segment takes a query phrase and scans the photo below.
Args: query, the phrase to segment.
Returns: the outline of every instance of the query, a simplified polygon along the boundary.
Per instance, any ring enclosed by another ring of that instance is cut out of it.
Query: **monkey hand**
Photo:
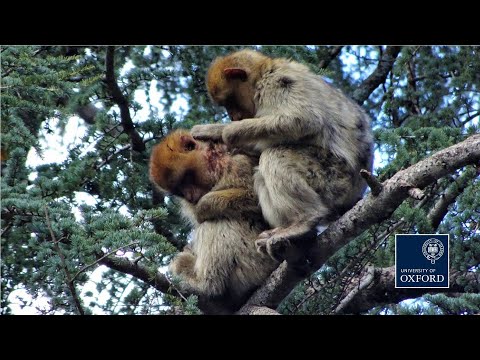
[[[215,203],[215,197],[209,196],[208,192],[207,194],[202,197],[199,201],[195,207],[195,217],[198,223],[200,224],[206,221],[215,219],[222,216],[216,210]]]
[[[196,258],[194,254],[190,252],[181,252],[176,256],[170,264],[169,267],[170,272],[175,275],[183,275],[189,277],[193,277],[194,267]]]
[[[226,125],[224,124],[206,124],[202,125],[194,125],[190,132],[193,137],[198,140],[205,141],[213,141],[218,142],[222,141],[222,133]]]

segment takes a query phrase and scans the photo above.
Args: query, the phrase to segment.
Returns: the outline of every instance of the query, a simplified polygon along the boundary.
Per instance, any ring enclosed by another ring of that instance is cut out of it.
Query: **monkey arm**
[[[194,138],[198,140],[209,141],[222,141],[222,136],[223,130],[227,124],[205,124],[203,125],[195,125],[191,130],[191,134]]]
[[[184,251],[176,255],[170,264],[169,269],[174,275],[181,276],[185,277],[190,280],[196,280],[196,276],[195,273],[194,268],[196,257],[189,249],[184,250]]]
[[[298,141],[307,136],[317,134],[321,131],[321,123],[308,118],[292,115],[272,115],[256,118],[246,119],[228,124],[224,129],[222,136],[224,143],[232,147],[261,141],[276,142],[289,142]]]
[[[247,216],[251,216],[260,214],[260,209],[253,191],[241,188],[234,188],[236,189],[231,189],[212,191],[203,196],[195,207],[195,214],[198,222],[201,223],[208,220],[215,220],[221,218],[227,218],[238,219],[239,215]]]

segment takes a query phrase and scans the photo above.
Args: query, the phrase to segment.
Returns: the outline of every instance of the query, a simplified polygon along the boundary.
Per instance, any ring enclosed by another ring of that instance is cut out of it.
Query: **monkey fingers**
[[[271,229],[264,231],[258,235],[257,239],[267,239],[271,237],[278,232],[285,230],[283,229],[285,228],[278,227],[277,228]]]
[[[289,240],[290,239],[278,237],[272,237],[274,238],[262,239],[257,239],[255,243],[258,252],[269,256],[276,261],[281,262],[285,259],[289,259],[288,251],[291,247],[291,244]]]
[[[209,141],[215,141],[217,142],[222,141],[222,135],[225,124],[206,124],[202,125],[194,125],[190,132],[193,137],[198,140]]]

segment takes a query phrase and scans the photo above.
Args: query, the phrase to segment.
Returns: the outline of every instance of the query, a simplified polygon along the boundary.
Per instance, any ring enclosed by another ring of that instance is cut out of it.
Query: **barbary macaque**
[[[269,253],[274,258],[282,259],[293,241],[313,235],[317,226],[325,226],[351,208],[361,197],[367,185],[360,175],[361,168],[371,171],[373,160],[373,139],[368,116],[359,105],[300,63],[281,58],[273,59],[253,50],[242,50],[214,60],[208,71],[206,79],[208,93],[215,103],[225,107],[232,121],[227,124],[196,125],[191,132],[196,139],[223,141],[227,146],[261,153],[258,167],[254,176],[254,185],[264,217],[273,229],[262,233],[257,241],[258,250]]]
[[[150,178],[159,190],[172,194],[180,198],[183,211],[194,226],[194,234],[192,242],[172,260],[169,268],[172,273],[179,276],[192,288],[209,299],[223,303],[228,313],[237,309],[246,299],[268,276],[278,264],[268,256],[258,253],[255,246],[255,241],[259,234],[269,228],[263,219],[253,187],[253,168],[258,160],[242,154],[231,155],[224,144],[216,144],[197,141],[186,130],[177,130],[169,135],[153,148],[150,160]]]

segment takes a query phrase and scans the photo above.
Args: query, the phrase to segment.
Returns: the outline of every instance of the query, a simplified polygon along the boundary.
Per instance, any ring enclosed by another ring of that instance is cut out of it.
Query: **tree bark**
[[[480,162],[480,133],[471,136],[462,142],[442,150],[412,166],[395,174],[391,179],[385,181],[382,185],[382,191],[376,196],[369,194],[339,219],[331,224],[328,229],[316,238],[314,244],[308,252],[308,259],[311,265],[307,272],[299,275],[294,265],[283,262],[272,274],[262,287],[258,289],[246,303],[239,313],[249,313],[246,306],[266,306],[272,308],[276,308],[280,302],[284,299],[300,280],[308,276],[322,266],[337,251],[372,225],[389,218],[394,211],[409,195],[409,190],[413,188],[423,188],[443,176],[467,165]]]

